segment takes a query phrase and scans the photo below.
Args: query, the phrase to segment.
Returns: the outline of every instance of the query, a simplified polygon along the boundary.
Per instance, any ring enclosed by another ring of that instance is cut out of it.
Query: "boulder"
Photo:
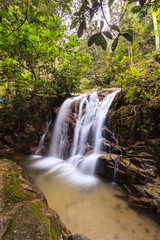
[[[39,189],[32,184],[28,181],[26,179],[22,168],[15,163],[9,160],[5,159],[1,159],[0,162],[1,169],[0,172],[0,217],[0,239],[7,240],[13,240],[17,239],[26,240],[26,239],[33,240],[41,239],[43,240],[47,239],[62,240],[64,234],[70,236],[71,234],[67,227],[62,223],[58,214],[52,209],[48,208],[48,205],[46,199]],[[84,239],[82,238],[72,238],[75,239]]]

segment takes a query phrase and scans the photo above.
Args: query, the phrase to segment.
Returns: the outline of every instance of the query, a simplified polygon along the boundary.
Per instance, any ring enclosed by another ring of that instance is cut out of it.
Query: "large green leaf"
[[[102,32],[107,38],[112,39],[113,39],[111,32],[107,31],[103,31],[105,32]]]
[[[121,34],[124,38],[131,42],[133,42],[133,37],[128,33],[124,33],[122,34]]]
[[[77,32],[78,38],[82,38],[81,37],[83,34],[84,28],[85,30],[85,25],[84,20],[80,25],[78,29],[78,34]]]
[[[85,17],[81,24],[84,30],[86,30],[86,24]]]
[[[95,43],[97,40],[97,42],[96,46],[98,43],[98,47],[100,44],[100,39],[101,33],[97,33],[93,35],[89,38],[88,42],[88,46],[94,45],[92,44]],[[98,42],[99,41],[99,44]],[[98,40],[98,39],[99,39],[99,40]]]
[[[95,44],[96,46],[100,46],[101,39],[101,35],[100,33],[95,42]]]
[[[105,51],[107,47],[107,43],[106,40],[103,35],[101,35],[100,44],[100,45],[104,51]]]
[[[118,43],[119,38],[117,38],[119,37],[115,38],[112,44],[112,48],[111,46],[113,52],[116,48]]]
[[[80,14],[79,10],[78,12],[74,12],[73,16],[74,15],[75,16],[79,16]]]

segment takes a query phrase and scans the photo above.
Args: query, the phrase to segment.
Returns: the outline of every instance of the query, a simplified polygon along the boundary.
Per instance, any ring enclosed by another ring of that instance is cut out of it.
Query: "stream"
[[[103,131],[105,127],[106,119],[111,103],[119,90],[108,95],[101,102],[96,92],[89,95],[82,95],[78,97],[67,99],[63,104],[58,114],[56,122],[53,131],[49,155],[45,157],[40,155],[45,133],[42,137],[35,154],[30,157],[24,167],[28,175],[39,189],[43,192],[47,199],[50,208],[53,208],[60,216],[62,220],[72,233],[81,233],[87,236],[93,240],[159,240],[160,232],[159,224],[153,218],[149,216],[142,210],[129,206],[126,195],[120,189],[114,181],[116,178],[116,172],[118,165],[115,166],[115,171],[113,177],[113,182],[103,182],[94,175],[98,158],[104,154],[103,143]],[[74,124],[74,130],[72,144],[70,144],[71,120]],[[48,129],[48,124],[47,127],[46,133]]]
[[[72,233],[81,233],[87,236],[93,240],[158,240],[160,235],[160,226],[153,215],[152,218],[150,213],[147,213],[141,209],[136,208],[129,206],[126,196],[117,185],[111,182],[106,183],[93,176],[89,179],[87,175],[79,175],[79,173],[66,181],[66,176],[61,176],[57,173],[48,175],[44,172],[39,172],[26,168],[27,173],[34,183],[43,193],[46,197],[50,208],[54,209],[59,214],[61,219]],[[31,162],[36,160],[29,159]]]

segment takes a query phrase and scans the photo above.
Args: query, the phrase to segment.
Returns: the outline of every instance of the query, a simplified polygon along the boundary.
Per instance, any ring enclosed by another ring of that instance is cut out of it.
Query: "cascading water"
[[[136,239],[147,240],[145,239],[157,240],[160,232],[159,225],[155,225],[152,219],[144,217],[140,212],[135,212],[133,208],[130,208],[125,200],[125,195],[116,188],[113,184],[101,182],[94,174],[98,158],[105,151],[112,155],[112,144],[117,147],[115,152],[121,155],[121,149],[119,149],[117,140],[115,139],[114,134],[106,129],[105,125],[106,117],[109,108],[117,92],[117,91],[109,95],[100,102],[96,92],[89,95],[82,95],[78,97],[66,100],[59,111],[55,125],[48,158],[37,155],[33,155],[31,161],[27,166],[28,174],[34,183],[40,188],[47,198],[50,207],[54,209],[60,215],[63,222],[65,223],[72,233],[83,233],[91,239],[97,240],[113,240],[117,239],[121,240],[128,239],[132,240]],[[116,182],[118,167],[118,162],[115,162],[115,169],[113,174],[114,181]],[[73,140],[70,139],[73,135]]]
[[[104,98],[103,101],[99,101],[97,93],[81,95],[78,97],[67,99],[63,104],[58,114],[54,129],[49,153],[49,157],[40,160],[35,162],[32,166],[40,169],[47,170],[46,174],[56,173],[60,176],[66,177],[70,181],[74,181],[75,184],[78,180],[82,184],[87,181],[84,179],[84,175],[88,178],[87,182],[98,181],[93,177],[98,159],[102,154],[102,132],[104,125],[105,120],[110,106],[115,96],[119,90],[118,91],[113,92]],[[74,115],[74,119],[72,119],[75,125],[74,130],[72,134],[70,132],[70,123],[71,115]],[[69,132],[73,137],[72,144],[70,143],[70,139]]]
[[[37,148],[34,154],[37,155],[41,153],[45,138],[46,135],[48,131],[51,121],[47,122],[49,121],[46,122],[46,127],[45,131],[40,140]]]

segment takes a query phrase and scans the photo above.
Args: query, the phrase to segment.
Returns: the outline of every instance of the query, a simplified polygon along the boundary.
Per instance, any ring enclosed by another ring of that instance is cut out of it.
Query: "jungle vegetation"
[[[87,89],[92,88],[104,88],[112,86],[117,86],[127,90],[126,97],[130,103],[135,102],[138,95],[138,101],[142,101],[151,100],[157,93],[160,82],[160,6],[159,0],[123,0],[119,1],[113,0],[93,0],[89,1],[85,0],[74,1],[68,0],[28,0],[24,1],[16,0],[2,0],[0,4],[0,91],[1,107],[9,103],[18,102],[22,103],[27,99],[37,99],[41,98],[45,99],[65,97],[74,93],[82,92]]]

